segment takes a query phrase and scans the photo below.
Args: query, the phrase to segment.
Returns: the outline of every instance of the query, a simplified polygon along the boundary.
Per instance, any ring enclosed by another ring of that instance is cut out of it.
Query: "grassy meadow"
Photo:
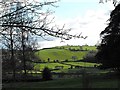
[[[50,61],[57,60],[63,61],[66,60],[70,61],[73,60],[72,56],[76,56],[76,60],[80,60],[83,59],[83,58],[88,52],[92,50],[95,51],[96,51],[96,47],[94,46],[58,46],[60,47],[55,47],[46,49],[42,49],[34,54],[39,58],[39,59],[43,61],[47,61],[49,57]],[[77,50],[79,51],[76,51]]]
[[[71,66],[71,65],[75,66],[88,67],[94,67],[94,65],[98,65],[97,63],[83,62],[75,62],[79,60],[79,61],[83,59],[87,54],[90,51],[96,51],[96,47],[94,46],[72,46],[66,45],[68,46],[61,46],[50,48],[48,48],[42,49],[36,52],[35,54],[39,59],[39,60],[44,62],[39,63],[34,63],[34,69],[40,71],[41,71],[45,68],[43,67],[47,67],[51,69],[55,69],[56,66],[63,66],[63,69],[66,69],[64,70],[69,69]],[[53,61],[57,60],[59,61],[55,62]],[[59,71],[65,71],[63,70],[58,70]],[[49,57],[49,62],[48,60]]]
[[[37,69],[41,71],[45,68],[43,67],[48,67],[50,69],[55,69],[55,66],[63,66],[63,69],[67,69],[71,67],[68,65],[66,65],[58,63],[42,63],[40,64],[35,64],[34,70],[35,69]]]
[[[72,56],[76,56],[79,61],[81,59],[86,55],[87,51],[81,52],[74,52],[64,49],[43,49],[45,50],[41,50],[35,53],[37,57],[38,55],[39,59],[43,61],[47,61],[49,57],[50,59],[50,61],[59,60],[60,61],[69,60],[73,60],[72,57]]]

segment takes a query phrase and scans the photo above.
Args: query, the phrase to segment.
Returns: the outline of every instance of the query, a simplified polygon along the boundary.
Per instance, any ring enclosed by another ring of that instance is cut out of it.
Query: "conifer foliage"
[[[120,4],[118,4],[112,12],[111,12],[108,26],[106,27],[104,31],[102,31],[100,35],[101,35],[101,39],[102,39],[101,43],[98,47],[98,52],[96,56],[99,62],[102,63],[103,67],[106,68],[113,68],[119,70],[120,68]]]

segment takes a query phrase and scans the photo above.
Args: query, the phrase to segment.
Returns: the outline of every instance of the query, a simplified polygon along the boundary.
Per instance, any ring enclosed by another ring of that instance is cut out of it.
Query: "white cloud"
[[[98,41],[99,39],[100,41],[99,35],[102,30],[104,30],[104,29],[106,26],[106,24],[105,24],[109,17],[109,15],[105,13],[107,13],[107,11],[102,10],[98,9],[100,10],[89,10],[85,13],[84,17],[80,16],[75,17],[77,18],[66,20],[59,20],[59,22],[58,23],[62,25],[66,22],[66,26],[67,25],[66,27],[72,27],[74,29],[70,32],[73,34],[80,34],[82,31],[82,35],[84,36],[88,36],[88,38],[86,39],[72,39],[68,41],[62,42],[61,44],[60,39],[56,39],[53,41],[45,41],[41,42],[41,48],[46,47],[51,47],[55,46],[68,45],[66,44],[73,45],[82,45],[86,44],[91,45],[95,45]]]

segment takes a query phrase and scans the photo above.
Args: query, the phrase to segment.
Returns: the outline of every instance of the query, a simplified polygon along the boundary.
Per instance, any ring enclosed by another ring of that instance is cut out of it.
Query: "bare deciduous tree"
[[[43,37],[47,35],[51,36],[56,37],[67,40],[74,38],[84,38],[81,34],[77,36],[78,35],[72,35],[68,33],[72,30],[69,28],[70,29],[65,29],[65,24],[61,29],[59,26],[55,25],[52,24],[54,19],[55,18],[51,19],[49,17],[53,12],[49,10],[44,11],[43,7],[47,6],[51,6],[56,7],[55,3],[58,1],[35,2],[35,1],[32,2],[12,1],[8,0],[10,1],[4,1],[0,2],[0,6],[2,7],[2,11],[0,17],[0,28],[1,26],[0,35],[2,36],[3,44],[5,45],[2,45],[10,51],[10,59],[12,63],[13,69],[13,77],[15,80],[15,71],[16,63],[19,62],[15,59],[18,59],[17,56],[17,55],[20,57],[21,56],[23,58],[20,58],[21,59],[23,64],[24,72],[26,75],[26,53],[28,49],[32,51],[34,46],[35,46],[35,41],[34,43],[33,39],[30,40],[31,37],[35,38],[33,37],[39,36],[43,38]],[[19,53],[21,55],[19,56]],[[16,52],[17,54],[16,56]],[[33,42],[30,42],[31,41]],[[21,52],[18,52],[19,51]]]

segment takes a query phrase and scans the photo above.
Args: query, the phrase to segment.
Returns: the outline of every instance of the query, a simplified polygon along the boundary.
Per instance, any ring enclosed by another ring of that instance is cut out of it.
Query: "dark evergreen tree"
[[[101,39],[102,39],[101,43],[98,47],[98,52],[96,56],[98,60],[98,62],[102,63],[103,68],[113,68],[119,70],[120,70],[120,4],[118,4],[112,12],[111,12],[108,26],[106,27],[104,31],[102,31],[100,35],[101,35]]]
[[[50,69],[47,67],[45,67],[42,73],[42,79],[45,80],[51,80],[52,79],[52,75]]]

